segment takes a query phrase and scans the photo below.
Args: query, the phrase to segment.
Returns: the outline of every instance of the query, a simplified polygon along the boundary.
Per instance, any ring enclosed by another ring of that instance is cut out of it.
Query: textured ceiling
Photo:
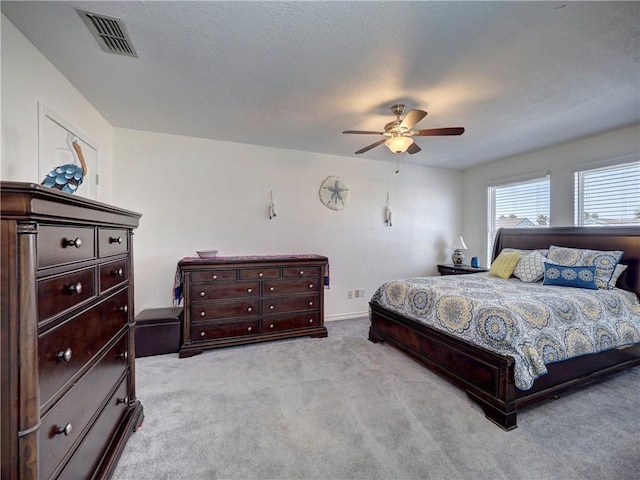
[[[430,113],[416,128],[464,126],[467,131],[460,137],[417,137],[422,153],[402,155],[402,162],[460,169],[640,122],[640,2],[248,2],[96,1],[1,1],[2,12],[114,126],[345,156],[381,138],[374,136],[341,134],[344,129],[379,130],[393,118],[389,107],[398,102]],[[77,12],[76,8],[120,18],[125,24],[139,58],[103,53]],[[366,158],[395,161],[394,155],[383,145],[363,154]]]

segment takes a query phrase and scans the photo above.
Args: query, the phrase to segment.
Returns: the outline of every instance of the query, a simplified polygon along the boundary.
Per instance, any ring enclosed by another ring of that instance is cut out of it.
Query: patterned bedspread
[[[512,356],[515,360],[515,386],[522,390],[530,390],[535,379],[548,372],[545,365],[565,359],[640,342],[640,304],[635,294],[620,289],[606,290],[590,290],[570,287],[544,286],[541,282],[526,283],[514,278],[506,280],[483,273],[468,275],[414,278],[393,281],[383,284],[372,297],[372,301],[390,310],[500,354]]]

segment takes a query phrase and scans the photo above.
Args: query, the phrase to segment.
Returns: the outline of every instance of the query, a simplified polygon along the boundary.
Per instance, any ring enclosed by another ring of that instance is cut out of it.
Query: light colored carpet
[[[517,429],[506,433],[484,418],[482,411],[461,391],[389,346],[368,342],[368,319],[328,322],[329,338],[319,339],[306,338],[209,351],[191,358],[178,359],[176,354],[136,359],[137,395],[145,407],[145,425],[130,438],[113,478],[118,479],[503,479],[637,479],[640,468],[640,368],[621,373],[604,382],[568,393],[559,400],[546,402],[519,412]]]

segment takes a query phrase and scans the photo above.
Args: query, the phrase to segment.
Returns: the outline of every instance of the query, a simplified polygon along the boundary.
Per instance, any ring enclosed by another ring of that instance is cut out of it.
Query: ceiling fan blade
[[[364,131],[350,130],[349,130],[341,132],[344,134],[373,134],[380,135],[384,134],[384,132],[372,131]]]
[[[421,150],[421,148],[414,142],[407,148],[406,152],[410,154],[414,154],[420,152]]]
[[[370,150],[380,145],[386,141],[387,139],[385,138],[381,140],[370,145],[359,150],[354,153],[356,154],[360,154]]]
[[[417,109],[413,109],[408,112],[403,120],[400,125],[400,128],[403,129],[409,130],[426,116],[427,112]]]
[[[460,135],[464,133],[465,129],[462,127],[450,127],[448,128],[435,128],[431,129],[419,130],[411,132],[412,135],[421,136],[437,136],[456,135]]]

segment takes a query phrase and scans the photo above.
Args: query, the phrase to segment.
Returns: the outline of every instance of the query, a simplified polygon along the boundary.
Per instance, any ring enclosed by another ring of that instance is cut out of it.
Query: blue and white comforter
[[[582,355],[640,342],[640,304],[635,294],[621,289],[605,290],[591,290],[569,287],[545,286],[540,283],[526,283],[514,278],[506,280],[483,273],[470,275],[414,278],[391,281],[382,285],[372,297],[372,302],[449,334],[503,355],[512,356],[515,360],[515,386],[522,390],[530,390],[535,379],[547,373],[547,364]]]

